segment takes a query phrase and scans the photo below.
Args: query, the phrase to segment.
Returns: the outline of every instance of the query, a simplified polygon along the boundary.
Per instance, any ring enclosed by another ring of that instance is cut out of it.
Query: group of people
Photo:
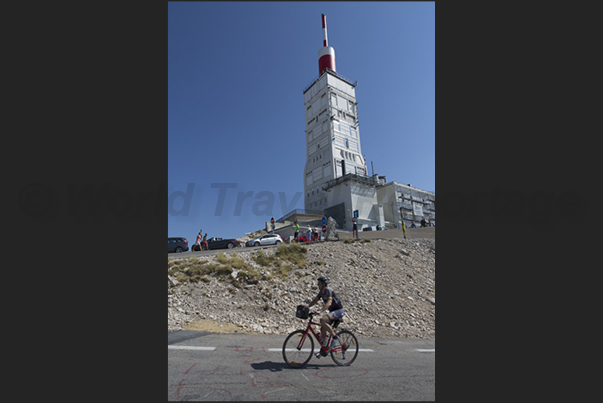
[[[203,233],[203,231],[201,229],[197,235],[195,245],[199,245],[200,250],[208,250],[207,237],[208,234],[206,232],[204,236]]]
[[[312,241],[312,242],[321,240],[320,239],[320,234],[319,229],[315,227],[313,229],[308,223],[307,229],[305,234],[305,238],[307,242]],[[299,226],[297,221],[294,221],[294,240],[295,242],[299,242]]]

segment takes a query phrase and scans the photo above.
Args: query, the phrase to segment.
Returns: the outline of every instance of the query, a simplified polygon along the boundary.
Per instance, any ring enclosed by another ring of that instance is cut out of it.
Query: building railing
[[[372,186],[376,186],[379,184],[371,177],[358,175],[350,173],[335,179],[327,181],[322,187],[322,190],[327,190],[346,181],[350,180]]]
[[[303,91],[304,95],[308,90],[321,76],[327,72],[341,79],[352,86],[355,87],[357,86],[357,81],[352,82],[351,80],[341,75],[334,71],[329,69],[325,69],[324,71],[315,78],[313,79],[309,85],[307,85]]]
[[[323,211],[312,210],[300,209],[294,209],[294,210],[286,214],[282,217],[275,221],[278,222],[283,223],[286,219],[296,214],[308,214],[323,215]]]

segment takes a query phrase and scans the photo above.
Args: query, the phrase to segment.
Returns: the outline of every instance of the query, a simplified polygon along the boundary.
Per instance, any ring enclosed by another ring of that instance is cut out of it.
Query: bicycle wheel
[[[288,335],[283,345],[282,354],[287,365],[294,368],[300,368],[305,366],[312,357],[314,345],[311,335],[302,330],[297,330]]]
[[[342,366],[348,366],[352,364],[356,358],[359,350],[358,342],[354,334],[347,330],[343,330],[338,333],[339,339],[337,344],[334,349],[330,352],[331,357],[336,364]]]

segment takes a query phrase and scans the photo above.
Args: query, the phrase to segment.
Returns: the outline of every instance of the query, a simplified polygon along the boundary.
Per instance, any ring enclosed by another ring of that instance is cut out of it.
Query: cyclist
[[[330,324],[335,320],[340,319],[344,316],[344,310],[341,302],[332,289],[327,287],[327,284],[331,281],[326,277],[321,275],[318,279],[319,294],[309,303],[308,307],[313,306],[319,299],[323,299],[324,305],[317,313],[319,314],[327,310],[330,311],[320,318],[321,330],[320,334],[321,336],[321,343],[325,344],[328,340],[327,331],[333,336],[332,346],[333,346],[338,338],[335,334]]]

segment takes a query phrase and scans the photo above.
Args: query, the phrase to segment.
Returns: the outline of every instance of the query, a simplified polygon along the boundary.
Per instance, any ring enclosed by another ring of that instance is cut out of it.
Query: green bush
[[[280,246],[275,254],[278,257],[293,264],[294,266],[301,267],[305,266],[306,262],[306,258],[307,248],[298,244],[293,244],[289,246],[283,245]]]
[[[266,255],[261,251],[258,251],[252,255],[253,260],[258,264],[261,266],[266,267],[270,266],[275,260],[274,256],[270,256]]]
[[[219,252],[215,257],[215,258],[219,263],[224,264],[228,264],[230,260],[228,256],[226,256],[226,254],[222,252]]]
[[[249,265],[238,255],[227,255],[223,253],[218,253],[213,261],[191,259],[172,261],[168,262],[168,274],[175,277],[179,282],[195,282],[202,281],[206,283],[210,282],[212,276],[228,282],[239,289],[246,284],[257,284],[261,281],[270,281],[275,277],[287,277],[292,270],[305,267],[307,248],[298,244],[294,244],[289,246],[281,245],[274,255],[267,255],[260,251],[252,254],[252,259],[259,265],[267,269],[263,274],[256,267]],[[233,270],[237,271],[236,279],[232,276]]]

